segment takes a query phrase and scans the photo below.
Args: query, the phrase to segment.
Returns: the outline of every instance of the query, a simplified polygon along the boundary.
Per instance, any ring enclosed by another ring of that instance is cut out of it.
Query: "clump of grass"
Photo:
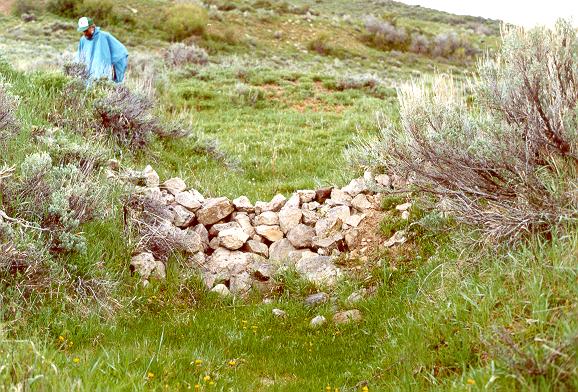
[[[376,75],[370,74],[362,74],[360,75],[347,75],[342,77],[337,80],[336,85],[336,89],[340,91],[351,89],[361,89],[365,88],[370,89],[374,89],[378,87],[381,83],[380,79]]]
[[[18,132],[20,128],[20,125],[15,115],[16,110],[18,106],[18,99],[8,91],[8,84],[3,82],[0,78],[0,147],[4,144]]]
[[[318,53],[318,54],[326,56],[336,54],[336,49],[332,43],[330,42],[331,38],[329,34],[325,33],[321,33],[308,42],[307,47],[310,50]]]
[[[254,87],[248,85],[243,83],[237,83],[232,93],[232,98],[235,103],[242,105],[255,106],[264,100],[265,94],[261,89]]]
[[[208,15],[205,9],[198,5],[187,3],[171,5],[166,11],[162,21],[159,21],[159,26],[167,35],[170,40],[175,41],[181,41],[194,35],[201,35],[205,33],[208,21]]]

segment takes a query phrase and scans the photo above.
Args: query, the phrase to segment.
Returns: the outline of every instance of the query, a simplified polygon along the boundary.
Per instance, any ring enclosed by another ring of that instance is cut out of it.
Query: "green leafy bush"
[[[167,34],[169,39],[173,41],[181,41],[193,35],[202,35],[206,30],[208,19],[208,15],[206,10],[198,5],[190,4],[177,4],[169,7],[159,27]]]

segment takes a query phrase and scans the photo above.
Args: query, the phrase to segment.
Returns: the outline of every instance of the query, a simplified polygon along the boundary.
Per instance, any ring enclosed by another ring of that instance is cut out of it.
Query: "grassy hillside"
[[[0,99],[12,116],[0,117],[0,209],[7,215],[0,219],[0,384],[2,390],[198,390],[240,391],[523,390],[577,390],[577,280],[578,234],[571,222],[552,229],[548,236],[536,234],[514,244],[472,243],[473,230],[426,208],[429,199],[412,193],[386,195],[381,221],[368,234],[381,244],[396,230],[406,229],[408,242],[393,248],[376,247],[360,258],[344,258],[339,263],[351,273],[335,287],[316,287],[290,270],[276,276],[274,290],[265,296],[253,291],[248,298],[221,298],[207,289],[188,259],[175,255],[167,261],[167,278],[144,287],[127,267],[138,240],[128,232],[123,208],[133,187],[106,178],[111,158],[123,168],[141,170],[150,163],[164,180],[177,175],[206,196],[249,197],[252,201],[269,199],[278,192],[289,196],[294,190],[344,184],[361,172],[347,163],[344,152],[364,138],[377,137],[384,126],[400,124],[396,89],[404,82],[442,72],[462,81],[473,74],[480,54],[499,48],[498,22],[472,17],[464,17],[390,1],[208,1],[206,29],[183,38],[184,48],[173,45],[174,30],[167,30],[167,13],[174,2],[155,0],[128,0],[124,3],[87,1],[67,2],[96,12],[106,10],[98,24],[128,45],[131,65],[126,86],[152,102],[150,113],[164,130],[187,129],[187,136],[171,137],[157,131],[142,149],[118,141],[100,128],[99,115],[113,88],[105,84],[89,89],[62,71],[74,55],[78,37],[73,16],[49,7],[66,1],[16,1],[10,14],[0,17]],[[364,320],[353,324],[310,327],[310,319],[320,314],[330,320],[337,310],[359,308]],[[60,197],[71,193],[90,207],[70,220],[50,221],[54,214],[69,217],[71,211],[58,211]],[[306,296],[324,290],[331,300],[317,306],[305,305]],[[397,218],[395,205],[414,201],[409,221]],[[415,49],[414,37],[425,36],[428,50]],[[349,299],[354,292],[366,293],[358,303]],[[20,13],[33,14],[36,20],[24,23]],[[286,311],[285,318],[273,315],[275,307]]]

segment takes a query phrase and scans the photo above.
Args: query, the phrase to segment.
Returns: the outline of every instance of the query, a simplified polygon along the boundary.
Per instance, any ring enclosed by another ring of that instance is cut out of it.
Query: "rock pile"
[[[359,235],[357,228],[364,219],[368,210],[379,209],[381,201],[379,190],[392,186],[388,175],[372,176],[369,172],[362,178],[355,179],[341,189],[332,187],[314,190],[298,190],[288,198],[279,193],[269,201],[258,201],[253,204],[245,195],[232,200],[225,197],[206,198],[194,189],[189,189],[181,178],[171,178],[160,184],[159,175],[148,165],[143,172],[131,173],[129,178],[136,185],[136,193],[143,216],[155,217],[147,221],[147,235],[165,238],[166,246],[186,254],[192,265],[199,270],[206,285],[225,295],[229,292],[242,295],[252,287],[267,289],[274,274],[281,268],[295,267],[296,271],[306,279],[316,284],[330,286],[335,284],[343,273],[334,262],[336,257],[350,248]],[[157,257],[158,245],[152,246],[150,241],[143,240],[138,253],[132,258],[131,269],[139,273],[145,281],[152,277],[163,278],[165,274],[164,262]]]

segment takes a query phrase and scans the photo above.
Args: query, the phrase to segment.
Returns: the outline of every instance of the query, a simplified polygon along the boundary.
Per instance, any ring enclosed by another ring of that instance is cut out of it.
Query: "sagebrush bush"
[[[307,47],[309,50],[314,51],[321,55],[330,55],[335,54],[336,50],[334,46],[331,42],[331,36],[326,33],[321,33],[316,36],[310,41],[308,42]]]
[[[183,43],[174,43],[169,48],[164,51],[164,56],[165,62],[169,65],[177,67],[189,64],[198,64],[203,65],[208,63],[208,54],[204,49],[199,47],[194,44],[186,45]]]
[[[243,83],[237,83],[233,91],[232,95],[233,101],[239,104],[243,105],[254,106],[263,100],[265,96],[263,91],[259,88],[253,87]]]
[[[372,89],[380,85],[381,83],[380,79],[376,76],[371,74],[362,74],[358,75],[348,75],[341,78],[337,80],[336,87],[337,90],[356,89],[368,88]]]
[[[18,106],[18,98],[11,94],[8,89],[8,85],[0,79],[0,148],[5,143],[19,131],[20,127],[17,119],[15,113]]]
[[[404,28],[396,26],[387,21],[382,20],[372,16],[366,16],[364,20],[365,29],[368,34],[368,38],[374,46],[384,50],[405,50],[408,46],[410,37],[408,33]]]
[[[502,48],[496,59],[487,59],[479,65],[479,78],[472,82],[474,100],[467,99],[464,88],[448,77],[440,77],[404,86],[399,92],[401,125],[382,128],[382,138],[376,143],[361,143],[361,149],[352,156],[355,162],[383,168],[409,178],[417,189],[438,195],[446,211],[454,214],[463,222],[477,226],[487,239],[513,239],[530,232],[549,232],[553,227],[578,221],[578,113],[577,109],[578,95],[578,40],[572,26],[566,22],[559,22],[554,30],[538,29],[527,31],[512,28],[505,30]]]
[[[169,39],[173,41],[181,41],[194,35],[202,35],[206,30],[208,19],[208,15],[206,10],[200,6],[193,4],[175,4],[168,8],[160,25],[160,28],[167,34]]]

